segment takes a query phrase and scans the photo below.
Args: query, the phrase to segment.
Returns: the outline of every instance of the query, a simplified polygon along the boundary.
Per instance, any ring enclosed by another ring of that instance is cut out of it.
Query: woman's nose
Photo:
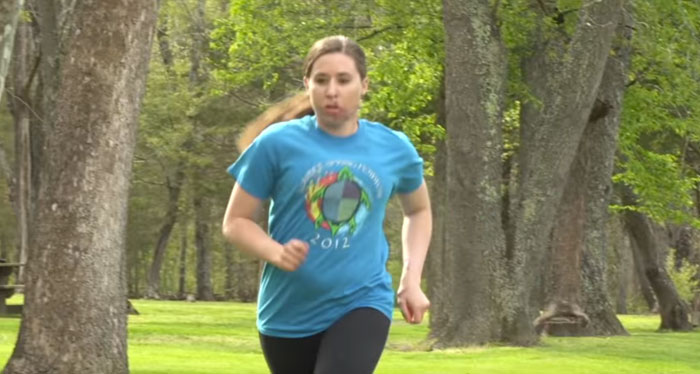
[[[337,82],[333,79],[331,79],[328,83],[326,91],[326,95],[330,97],[334,97],[337,96],[338,92],[338,86]]]

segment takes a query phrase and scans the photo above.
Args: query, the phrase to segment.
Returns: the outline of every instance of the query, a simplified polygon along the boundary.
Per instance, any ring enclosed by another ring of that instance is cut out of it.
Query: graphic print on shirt
[[[338,172],[329,172],[316,181],[312,180],[308,183],[306,195],[306,209],[308,217],[314,224],[316,229],[322,228],[330,231],[331,237],[335,237],[338,233],[347,233],[347,236],[351,236],[363,222],[368,210],[372,208],[369,196],[349,167],[346,166]]]

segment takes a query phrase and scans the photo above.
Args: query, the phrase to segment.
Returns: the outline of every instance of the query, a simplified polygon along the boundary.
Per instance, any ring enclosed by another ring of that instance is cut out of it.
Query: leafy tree
[[[635,15],[639,19],[636,23],[629,87],[626,91],[620,144],[621,160],[620,171],[615,177],[616,181],[630,186],[638,197],[639,206],[624,208],[639,210],[659,222],[690,223],[699,228],[700,223],[693,209],[697,204],[695,196],[700,168],[700,154],[698,144],[700,140],[700,111],[696,110],[700,96],[700,6],[694,2],[685,1],[671,2],[652,0],[634,2]]]

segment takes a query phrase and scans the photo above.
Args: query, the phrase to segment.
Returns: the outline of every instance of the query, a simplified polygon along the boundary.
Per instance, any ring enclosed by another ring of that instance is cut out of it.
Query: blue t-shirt
[[[263,200],[271,198],[269,217],[269,235],[282,245],[293,238],[309,242],[310,248],[306,261],[295,271],[287,272],[268,263],[264,266],[258,299],[258,329],[262,334],[279,337],[304,337],[323,331],[348,312],[359,307],[374,307],[391,319],[394,300],[391,278],[386,268],[389,250],[383,227],[386,206],[392,194],[414,192],[423,182],[423,161],[405,135],[380,124],[361,119],[357,132],[347,137],[336,137],[319,128],[315,115],[273,125],[261,133],[228,170],[245,191]]]

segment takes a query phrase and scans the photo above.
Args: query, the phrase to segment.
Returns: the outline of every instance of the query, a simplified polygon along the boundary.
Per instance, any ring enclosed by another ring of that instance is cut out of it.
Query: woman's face
[[[354,129],[357,119],[362,97],[366,93],[368,86],[368,78],[362,79],[352,58],[339,52],[326,54],[320,57],[314,62],[310,74],[304,80],[313,108],[317,116],[319,124],[330,130]]]

